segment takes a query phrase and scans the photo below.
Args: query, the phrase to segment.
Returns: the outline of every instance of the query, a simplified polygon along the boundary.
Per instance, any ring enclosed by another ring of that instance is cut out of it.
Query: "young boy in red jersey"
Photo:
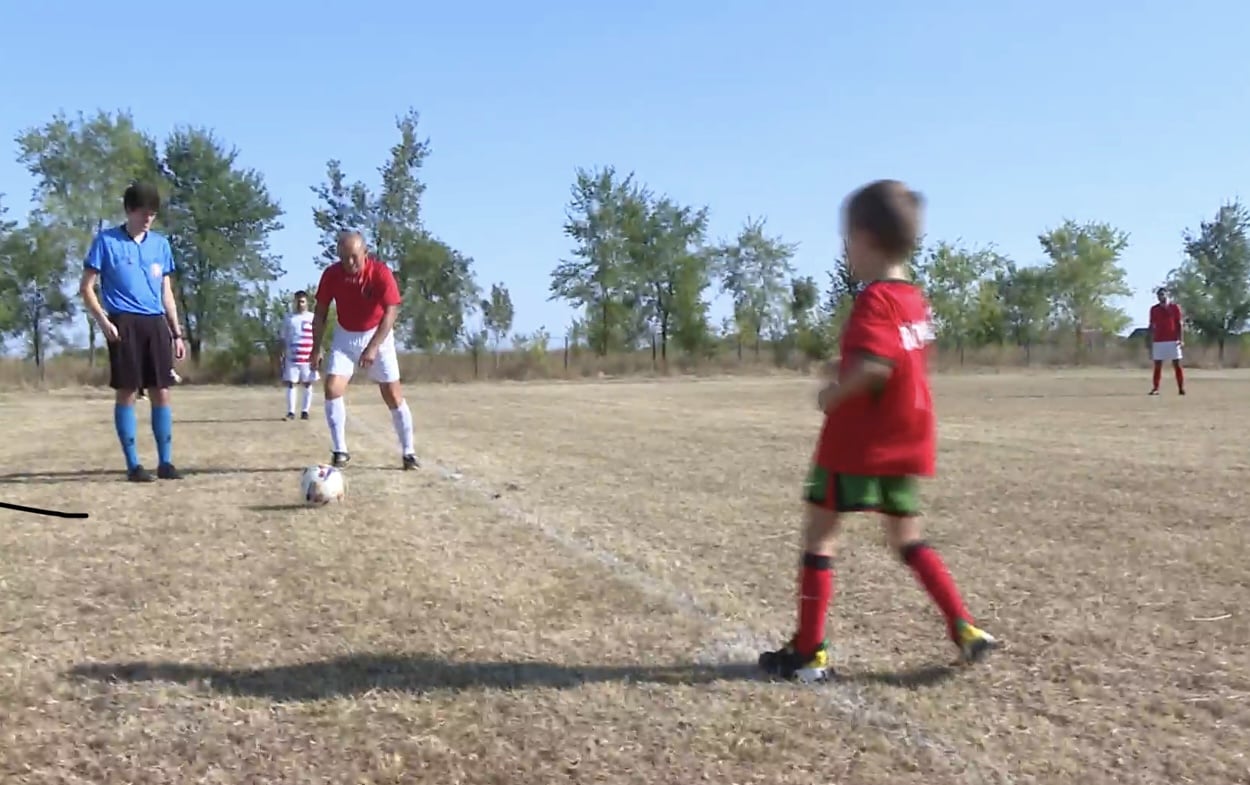
[[[819,392],[818,404],[826,415],[805,489],[806,520],[799,587],[797,632],[782,649],[761,653],[758,665],[770,675],[806,682],[824,681],[832,674],[824,634],[827,611],[833,595],[834,570],[832,564],[842,517],[850,512],[873,511],[883,514],[888,540],[944,615],[949,635],[967,664],[978,660],[997,644],[993,637],[975,626],[940,555],[922,539],[917,478],[935,475],[936,426],[927,374],[926,352],[935,337],[930,307],[921,289],[908,280],[907,261],[919,238],[922,198],[898,181],[881,179],[852,194],[845,207],[848,264],[853,275],[868,284],[857,297],[842,337],[835,378]]]

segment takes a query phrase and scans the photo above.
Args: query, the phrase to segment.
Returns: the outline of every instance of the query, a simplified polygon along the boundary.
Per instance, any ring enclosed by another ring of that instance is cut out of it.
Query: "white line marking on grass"
[[[695,656],[696,664],[714,666],[753,663],[760,650],[777,644],[757,632],[730,621],[710,610],[692,594],[657,578],[633,566],[612,551],[598,546],[591,538],[575,535],[545,521],[539,514],[528,511],[503,498],[503,494],[481,481],[430,457],[419,455],[423,471],[434,470],[446,481],[485,500],[504,516],[535,530],[573,554],[606,567],[619,579],[651,597],[666,602],[683,614],[712,625],[723,633],[720,640],[703,648]],[[912,747],[929,750],[944,757],[977,783],[1012,785],[1014,779],[1004,770],[982,770],[961,754],[954,746],[917,722],[906,719],[874,700],[858,685],[836,680],[818,688],[828,696],[833,713],[848,721],[873,727]],[[393,430],[384,439],[378,423],[361,424],[359,417],[348,417],[349,427],[375,445],[385,442],[398,461],[398,450]],[[777,685],[782,690],[790,685]]]

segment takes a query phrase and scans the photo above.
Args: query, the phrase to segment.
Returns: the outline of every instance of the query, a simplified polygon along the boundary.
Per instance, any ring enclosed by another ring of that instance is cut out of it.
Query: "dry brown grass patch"
[[[1140,374],[1099,373],[941,378],[941,477],[926,488],[930,529],[978,617],[1009,646],[984,668],[955,673],[938,617],[867,518],[854,524],[838,562],[838,593],[829,628],[845,681],[817,690],[757,682],[748,667],[757,647],[790,632],[799,486],[818,422],[805,381],[770,380],[411,388],[424,471],[402,474],[388,416],[370,389],[353,387],[349,401],[349,502],[314,512],[293,506],[299,467],[327,456],[319,400],[312,423],[283,423],[281,390],[178,390],[175,458],[192,476],[180,484],[124,485],[105,393],[7,395],[0,416],[12,440],[0,485],[4,500],[91,511],[88,522],[0,514],[0,781],[17,783],[354,782],[780,782],[1238,782],[1250,777],[1244,747],[1250,732],[1250,639],[1242,505],[1247,465],[1241,440],[1250,375],[1194,373],[1189,398],[1146,399]],[[145,414],[141,414],[140,450],[152,462]]]

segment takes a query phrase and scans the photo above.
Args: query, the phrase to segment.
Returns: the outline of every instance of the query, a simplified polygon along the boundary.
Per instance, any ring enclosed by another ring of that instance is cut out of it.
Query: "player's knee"
[[[395,409],[402,405],[403,401],[403,396],[402,387],[399,382],[386,382],[379,385],[380,394],[384,401],[391,409]]]
[[[919,550],[928,546],[927,542],[922,539],[918,538],[904,542],[894,543],[893,548],[902,562],[909,563],[914,554]]]
[[[906,560],[905,552],[909,550],[924,544],[919,517],[913,516],[886,516],[884,520],[887,544],[889,548],[897,553],[900,557]]]
[[[332,400],[343,396],[348,385],[348,379],[345,377],[329,375],[325,377],[324,390],[324,395],[327,400]]]
[[[836,548],[837,538],[840,528],[840,518],[836,512],[824,507],[808,504],[804,529],[804,552],[832,556]]]

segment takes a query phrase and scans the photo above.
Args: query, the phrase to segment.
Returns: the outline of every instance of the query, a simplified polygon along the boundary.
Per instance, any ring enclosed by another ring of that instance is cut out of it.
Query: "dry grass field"
[[[349,500],[316,511],[295,506],[300,467],[329,457],[319,394],[311,422],[283,422],[280,389],[177,389],[175,457],[187,480],[136,487],[122,482],[107,391],[0,395],[0,421],[7,436],[0,499],[91,513],[87,521],[0,512],[0,783],[700,783],[1250,783],[1250,551],[1246,515],[1250,373],[1192,371],[1189,397],[1145,397],[1147,373],[1095,372],[939,377],[941,477],[926,486],[931,540],[940,547],[979,620],[1006,643],[986,665],[953,671],[941,621],[907,571],[884,548],[875,520],[856,519],[838,561],[838,591],[829,627],[842,679],[817,688],[763,682],[754,675],[755,652],[791,632],[800,486],[819,420],[809,379],[411,386],[423,471],[401,473],[388,415],[371,388],[353,385],[349,400]],[[141,455],[154,464],[145,408],[141,407]]]

